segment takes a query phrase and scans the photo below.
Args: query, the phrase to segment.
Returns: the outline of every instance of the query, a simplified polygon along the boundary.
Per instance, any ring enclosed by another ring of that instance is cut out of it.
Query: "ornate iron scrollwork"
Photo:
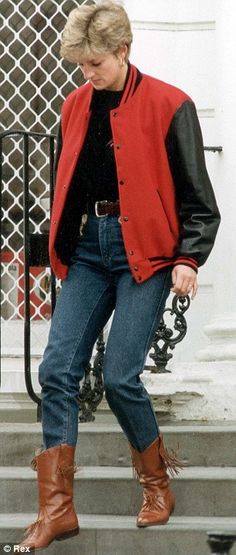
[[[189,296],[183,297],[177,297],[176,294],[173,298],[171,307],[164,310],[163,316],[158,329],[154,337],[151,348],[155,352],[148,355],[155,361],[155,366],[145,367],[154,372],[170,372],[166,368],[167,362],[174,356],[167,349],[173,350],[177,343],[181,342],[185,336],[187,331],[187,323],[184,315],[190,305],[190,300]],[[89,422],[95,419],[94,413],[102,400],[104,391],[103,374],[103,364],[105,349],[105,345],[103,333],[101,333],[96,344],[97,353],[94,360],[93,367],[89,362],[81,387],[78,400],[80,408],[80,414],[79,418],[81,422]],[[167,312],[171,317],[174,316],[174,321],[173,325],[174,331],[166,324],[164,319]]]
[[[80,414],[79,418],[80,422],[87,422],[94,421],[95,417],[93,413],[96,412],[97,407],[101,403],[103,396],[104,391],[103,376],[103,364],[105,348],[105,344],[103,335],[103,331],[99,336],[96,345],[97,352],[94,359],[93,367],[90,362],[85,372],[85,376],[80,389],[79,398],[78,396]]]
[[[190,300],[189,296],[179,297],[175,295],[172,301],[172,307],[165,309],[158,329],[154,337],[151,347],[151,349],[154,349],[154,353],[149,353],[150,358],[155,361],[155,366],[149,366],[148,368],[154,373],[160,373],[171,372],[165,368],[167,363],[174,355],[167,350],[173,350],[178,343],[182,341],[186,334],[187,330],[187,323],[184,314],[190,306]],[[174,317],[173,331],[165,322],[165,315],[168,314]],[[174,335],[176,331],[178,335]]]

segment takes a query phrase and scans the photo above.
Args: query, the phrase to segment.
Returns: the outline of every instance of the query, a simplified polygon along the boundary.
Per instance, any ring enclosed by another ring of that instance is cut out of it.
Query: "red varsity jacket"
[[[132,86],[137,71],[135,67],[131,66],[130,76],[119,107],[109,112],[113,139],[118,181],[122,232],[126,251],[131,271],[136,282],[142,282],[150,277],[157,270],[167,265],[183,263],[191,266],[195,269],[205,261],[213,245],[220,218],[214,195],[205,165],[201,132],[193,102],[184,92],[177,88],[147,75],[143,75],[136,91],[132,95]],[[61,260],[56,250],[55,243],[68,192],[79,155],[87,132],[90,116],[90,106],[93,89],[92,85],[87,83],[71,93],[64,102],[62,108],[62,134],[63,144],[58,165],[50,232],[49,249],[51,264],[56,275],[62,279],[66,277],[69,268]]]

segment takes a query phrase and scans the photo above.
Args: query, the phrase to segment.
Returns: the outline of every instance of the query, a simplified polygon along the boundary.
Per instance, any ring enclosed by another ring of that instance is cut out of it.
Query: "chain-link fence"
[[[59,117],[61,103],[71,90],[82,82],[81,73],[75,65],[61,60],[59,56],[60,36],[69,12],[80,4],[92,4],[92,0],[83,1],[65,0],[0,0],[1,47],[0,56],[0,92],[1,110],[0,132],[16,129],[42,133],[55,133]],[[2,269],[2,316],[5,321],[9,320],[24,319],[23,301],[24,296],[23,283],[24,266],[23,255],[23,193],[22,189],[23,171],[23,147],[20,137],[12,136],[3,140],[2,191],[2,251],[1,255]],[[29,216],[31,233],[46,233],[49,227],[49,164],[48,141],[43,138],[32,138],[29,143]],[[43,268],[31,268],[31,319],[44,320],[50,318],[48,276],[47,269]]]

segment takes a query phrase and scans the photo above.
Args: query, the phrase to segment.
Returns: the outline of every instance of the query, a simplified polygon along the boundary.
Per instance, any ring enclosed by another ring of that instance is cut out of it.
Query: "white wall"
[[[192,97],[197,107],[205,145],[220,145],[219,127],[216,116],[217,86],[219,77],[218,68],[216,21],[219,16],[219,4],[223,6],[228,2],[213,0],[147,0],[143,1],[131,0],[125,0],[123,3],[131,19],[134,37],[130,60],[141,70],[180,87]],[[199,292],[191,307],[187,316],[188,324],[188,334],[183,343],[177,347],[174,355],[175,361],[183,361],[194,360],[197,351],[208,343],[208,339],[203,331],[204,326],[210,322],[214,312],[214,282],[215,274],[218,270],[218,258],[214,249],[208,261],[199,272]],[[206,153],[207,166],[218,200],[219,190],[222,185],[217,179],[217,167],[219,154]]]

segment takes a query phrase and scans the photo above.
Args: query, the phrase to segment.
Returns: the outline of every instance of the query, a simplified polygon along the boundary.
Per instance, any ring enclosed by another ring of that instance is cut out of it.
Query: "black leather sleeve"
[[[175,114],[171,123],[166,139],[166,146],[171,170],[176,189],[177,199],[177,205],[179,213],[180,225],[180,240],[176,255],[182,257],[190,257],[196,260],[199,266],[205,262],[213,246],[220,221],[220,216],[212,186],[206,168],[201,130],[198,119],[195,106],[192,102],[187,100],[181,106]]]

